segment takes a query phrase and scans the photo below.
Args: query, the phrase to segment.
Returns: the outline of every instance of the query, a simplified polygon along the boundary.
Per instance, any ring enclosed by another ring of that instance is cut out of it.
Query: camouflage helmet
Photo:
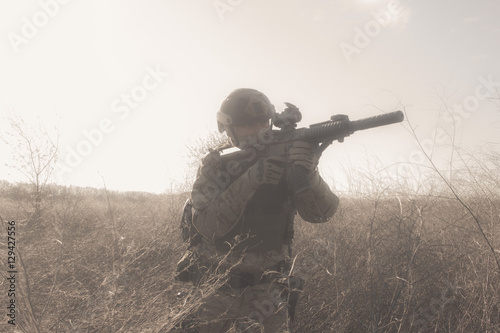
[[[218,129],[221,134],[228,129],[232,130],[233,126],[249,125],[260,122],[265,122],[272,118],[275,111],[274,107],[266,96],[258,90],[247,88],[241,88],[233,91],[224,99],[221,105],[220,110],[217,114],[217,119]]]

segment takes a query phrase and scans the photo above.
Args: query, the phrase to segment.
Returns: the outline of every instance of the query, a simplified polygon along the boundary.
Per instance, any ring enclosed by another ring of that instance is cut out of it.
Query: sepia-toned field
[[[446,186],[437,186],[418,194],[395,181],[389,186],[377,186],[373,179],[358,179],[363,183],[373,182],[370,190],[363,193],[339,194],[342,203],[335,217],[326,224],[308,224],[297,217],[294,244],[295,261],[294,273],[307,281],[298,303],[295,332],[500,332],[500,204],[498,175],[489,169],[462,173],[454,188],[455,194]],[[28,185],[3,182],[0,189],[0,211],[2,219],[0,301],[7,293],[7,221],[16,220],[16,329],[20,332],[169,332],[210,293],[210,285],[192,291],[189,285],[173,281],[173,271],[186,246],[181,240],[179,222],[187,193],[159,195],[135,192],[122,193],[90,188],[46,187],[39,214],[34,210]],[[2,311],[6,313],[6,301],[2,301]]]

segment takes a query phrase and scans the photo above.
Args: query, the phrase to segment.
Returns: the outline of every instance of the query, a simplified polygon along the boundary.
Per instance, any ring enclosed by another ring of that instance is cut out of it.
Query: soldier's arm
[[[310,186],[307,190],[303,191],[294,197],[295,205],[300,216],[306,221],[315,223],[328,221],[335,213],[338,207],[339,200],[320,176],[317,167],[319,159],[319,155],[317,152],[317,145],[303,141],[295,141],[289,150],[289,158],[292,163],[308,170],[308,174],[310,182]]]
[[[321,177],[316,169],[309,174],[311,187],[303,196],[295,198],[296,207],[298,212],[303,219],[308,222],[317,223],[325,222],[331,219],[337,210],[339,202],[338,197],[334,194],[326,183]]]

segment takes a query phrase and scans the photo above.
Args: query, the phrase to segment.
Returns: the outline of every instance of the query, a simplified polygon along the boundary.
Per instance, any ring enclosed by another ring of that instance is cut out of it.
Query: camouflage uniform
[[[285,296],[281,292],[284,286],[272,281],[259,281],[265,271],[283,271],[291,256],[291,242],[293,235],[293,220],[297,210],[304,220],[315,223],[324,222],[330,219],[336,211],[338,200],[316,170],[310,174],[311,188],[309,195],[302,198],[292,198],[285,176],[277,185],[252,183],[248,178],[248,166],[241,164],[240,174],[230,174],[225,167],[218,163],[218,153],[214,151],[205,158],[199,170],[191,195],[193,207],[193,224],[198,232],[203,236],[201,241],[194,249],[198,256],[204,259],[212,267],[217,266],[221,257],[229,253],[222,264],[222,268],[231,269],[231,274],[236,277],[253,276],[249,280],[262,282],[255,285],[250,284],[243,287],[222,288],[218,294],[207,300],[198,315],[208,320],[220,319],[217,325],[212,324],[198,332],[222,332],[235,323],[241,327],[247,325],[250,318],[265,328],[265,332],[287,332],[288,322]],[[232,239],[239,235],[250,235],[245,240],[240,242],[230,251],[230,245],[236,244]]]
[[[214,272],[228,274],[229,280],[212,295],[207,297],[195,315],[194,321],[208,324],[197,327],[197,332],[289,332],[290,297],[292,289],[301,287],[301,280],[288,276],[293,234],[293,221],[297,211],[305,221],[316,223],[327,222],[334,214],[338,205],[338,200],[317,172],[317,159],[312,146],[306,142],[294,142],[282,156],[257,156],[253,158],[231,161],[221,158],[218,150],[212,150],[202,161],[191,195],[192,208],[188,214],[196,235],[190,245],[191,260],[185,262],[195,263],[196,269],[190,271],[189,278],[197,285]],[[237,126],[267,122],[272,116],[274,108],[267,97],[258,91],[244,88],[232,92],[222,104],[218,117],[219,131],[227,131],[231,144],[241,148],[250,137],[236,135]],[[310,183],[305,191],[292,191],[291,169],[299,164],[306,168]]]

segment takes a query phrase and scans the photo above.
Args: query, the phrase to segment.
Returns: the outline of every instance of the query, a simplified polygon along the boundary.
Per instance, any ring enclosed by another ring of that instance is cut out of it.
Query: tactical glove
[[[319,156],[317,152],[317,145],[304,141],[294,141],[292,145],[289,149],[289,160],[292,164],[299,165],[307,169],[308,172],[310,173],[316,169],[319,160]]]
[[[284,166],[285,166],[287,159],[282,156],[271,156],[259,159],[253,166],[248,169],[247,173],[250,181],[260,185],[263,184],[278,184],[285,170]]]

